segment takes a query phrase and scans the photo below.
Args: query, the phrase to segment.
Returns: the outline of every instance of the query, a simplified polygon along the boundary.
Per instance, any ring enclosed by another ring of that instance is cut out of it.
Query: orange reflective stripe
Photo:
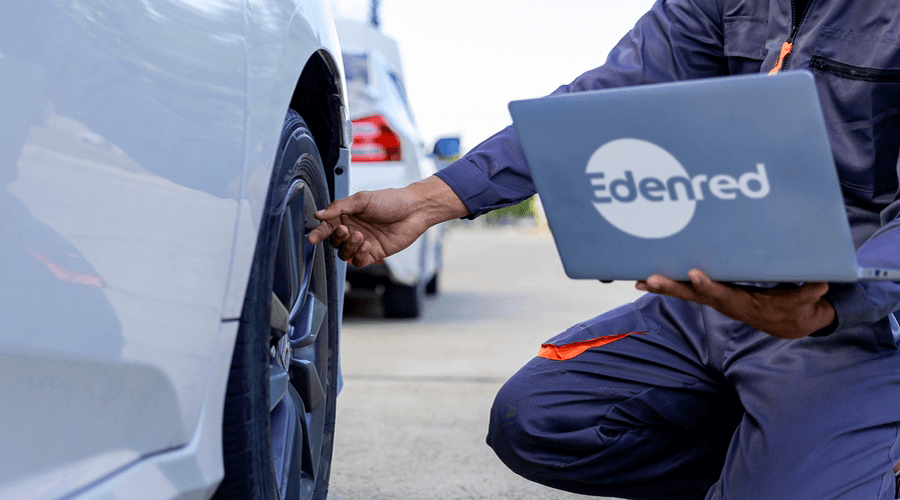
[[[774,67],[768,74],[773,75],[779,73],[783,66],[784,61],[786,57],[792,52],[793,42],[784,42],[778,59]]]
[[[543,344],[537,356],[547,359],[559,361],[569,360],[581,354],[591,348],[603,346],[634,334],[640,334],[646,332],[631,332],[629,333],[606,336],[584,341],[561,345],[547,344]]]

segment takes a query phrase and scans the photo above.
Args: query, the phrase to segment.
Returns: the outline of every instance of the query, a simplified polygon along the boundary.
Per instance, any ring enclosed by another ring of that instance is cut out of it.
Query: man
[[[649,292],[639,300],[570,328],[553,339],[501,389],[493,406],[488,441],[501,460],[518,474],[545,485],[579,493],[638,498],[779,499],[893,499],[893,465],[900,457],[900,358],[897,354],[897,323],[890,314],[900,306],[900,285],[885,282],[830,286],[824,283],[754,289],[713,282],[700,271],[692,271],[686,284],[653,275],[636,287]],[[900,267],[900,232],[897,169],[900,128],[900,3],[868,0],[659,0],[612,52],[604,66],[588,72],[555,93],[737,74],[809,69],[815,73],[860,264]],[[473,217],[531,196],[535,191],[513,129],[507,128],[431,178],[398,190],[359,193],[316,214],[323,222],[309,237],[315,243],[331,236],[341,258],[362,267],[404,248],[432,224],[457,217]]]

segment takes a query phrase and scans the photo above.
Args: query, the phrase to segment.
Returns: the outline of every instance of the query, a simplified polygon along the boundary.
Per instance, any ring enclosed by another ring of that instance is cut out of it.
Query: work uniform
[[[537,356],[507,382],[498,395],[492,410],[488,441],[502,461],[520,475],[546,485],[575,492],[631,498],[784,499],[893,499],[892,465],[900,459],[900,360],[896,324],[891,313],[900,307],[900,285],[883,282],[832,285],[826,297],[837,312],[833,326],[797,341],[776,339],[700,305],[653,294],[575,326],[545,343]],[[738,74],[807,69],[815,75],[859,262],[864,267],[900,267],[900,231],[897,170],[900,147],[900,3],[877,0],[812,0],[807,4],[785,0],[659,0],[611,52],[606,63],[554,92],[561,93]],[[509,126],[439,173],[475,216],[523,200],[536,192],[514,131]]]

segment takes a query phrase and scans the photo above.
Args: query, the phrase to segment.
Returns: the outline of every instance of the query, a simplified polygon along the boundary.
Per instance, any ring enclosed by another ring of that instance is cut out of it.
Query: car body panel
[[[134,500],[170,498],[210,498],[223,474],[221,455],[222,451],[221,438],[222,410],[230,364],[231,347],[237,335],[238,321],[222,322],[218,334],[223,341],[217,347],[221,350],[212,357],[216,360],[207,373],[207,389],[201,409],[201,425],[197,426],[195,433],[185,445],[140,457],[131,450],[121,449],[90,457],[78,462],[62,464],[14,483],[1,490],[3,499],[35,499],[69,497],[80,500],[97,499],[111,499]],[[109,474],[97,477],[98,470],[112,470]],[[72,485],[84,485],[73,491]]]
[[[0,498],[55,498],[114,478],[117,472],[142,470],[140,463],[178,452],[209,470],[197,476],[176,466],[167,473],[196,479],[175,482],[170,495],[156,489],[154,499],[211,490],[221,478],[221,410],[236,322],[242,302],[254,250],[262,205],[284,116],[302,68],[315,53],[328,54],[341,78],[335,32],[315,26],[331,26],[330,11],[319,2],[235,0],[145,0],[141,2],[10,0],[0,10],[0,154],[0,283],[0,436]],[[283,29],[261,27],[278,19]],[[337,183],[346,192],[346,175]]]

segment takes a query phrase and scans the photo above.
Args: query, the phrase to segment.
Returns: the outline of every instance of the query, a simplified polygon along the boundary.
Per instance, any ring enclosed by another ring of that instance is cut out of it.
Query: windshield
[[[355,81],[364,84],[368,84],[368,57],[364,54],[351,54],[346,53],[342,54],[346,80],[347,80],[348,84]]]

